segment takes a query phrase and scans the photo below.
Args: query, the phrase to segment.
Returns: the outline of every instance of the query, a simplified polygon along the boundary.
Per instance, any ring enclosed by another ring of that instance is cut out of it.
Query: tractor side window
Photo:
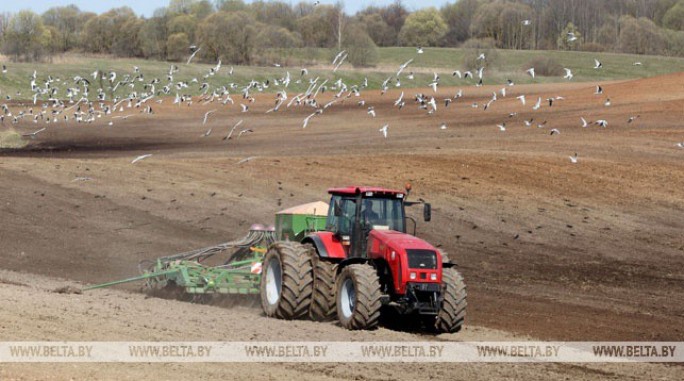
[[[340,196],[333,196],[330,203],[330,206],[326,224],[327,229],[325,230],[337,232],[341,235],[350,235],[351,233],[352,224],[356,210],[356,201],[352,198],[344,198]],[[339,207],[339,213],[337,210]]]

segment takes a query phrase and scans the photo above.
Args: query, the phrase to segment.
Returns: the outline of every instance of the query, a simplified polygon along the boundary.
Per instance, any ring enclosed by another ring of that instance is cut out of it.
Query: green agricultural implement
[[[269,245],[275,241],[274,228],[267,228],[262,225],[252,225],[249,234],[242,239],[192,251],[140,262],[139,267],[141,275],[129,278],[86,287],[84,291],[112,286],[130,282],[145,281],[144,289],[152,293],[165,290],[172,290],[191,295],[221,294],[250,295],[258,294],[261,277],[261,263]],[[209,262],[216,262],[215,255],[228,251],[232,252],[223,263],[209,265]]]
[[[273,226],[269,227],[257,224],[251,226],[248,235],[239,240],[224,243],[209,247],[150,260],[143,260],[138,266],[140,275],[124,279],[91,286],[83,288],[84,291],[108,287],[126,283],[144,281],[143,290],[153,295],[177,297],[186,300],[198,301],[212,295],[256,295],[260,293],[261,267],[265,253],[270,245],[280,239],[301,240],[307,233],[324,229],[327,212],[327,203],[316,202],[284,210],[276,214],[276,225],[279,235]],[[230,253],[221,259],[220,253]]]

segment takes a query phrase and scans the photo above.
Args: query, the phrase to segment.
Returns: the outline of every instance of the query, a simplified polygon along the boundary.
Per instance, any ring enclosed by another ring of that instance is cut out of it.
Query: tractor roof
[[[359,193],[373,192],[374,194],[383,195],[388,195],[407,194],[403,191],[384,188],[378,187],[354,186],[347,186],[349,187],[336,188],[332,188],[328,189],[328,193],[332,194],[343,195],[355,195]]]

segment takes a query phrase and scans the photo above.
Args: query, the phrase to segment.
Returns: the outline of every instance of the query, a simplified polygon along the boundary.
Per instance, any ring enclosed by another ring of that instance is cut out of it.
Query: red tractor
[[[325,230],[309,233],[300,242],[280,241],[273,244],[264,257],[261,284],[261,296],[262,306],[267,316],[288,319],[310,318],[321,321],[337,318],[342,326],[349,329],[372,329],[377,327],[381,313],[398,313],[410,320],[421,323],[422,327],[438,333],[459,331],[464,321],[466,305],[466,291],[463,278],[452,263],[443,260],[442,253],[431,245],[415,236],[416,221],[405,214],[405,206],[423,203],[423,220],[431,221],[431,207],[429,203],[407,201],[406,197],[411,188],[407,185],[406,192],[374,187],[349,187],[328,189],[331,196]],[[409,220],[413,222],[413,235],[406,233]]]

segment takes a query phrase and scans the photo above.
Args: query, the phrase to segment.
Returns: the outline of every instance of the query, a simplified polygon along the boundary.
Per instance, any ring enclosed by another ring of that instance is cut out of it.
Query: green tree
[[[167,25],[167,30],[169,35],[180,33],[184,33],[190,42],[194,41],[195,37],[195,32],[197,28],[198,24],[197,18],[193,15],[189,14],[180,14],[170,19]]]
[[[46,28],[41,17],[32,11],[21,11],[11,17],[4,35],[3,52],[18,61],[35,61],[41,59],[50,43],[51,37],[50,31]]]
[[[373,66],[377,63],[378,57],[378,51],[377,46],[365,30],[361,24],[352,24],[345,36],[343,43],[343,47],[348,53],[348,57],[347,61],[355,67],[364,67]]]
[[[170,35],[166,44],[167,50],[167,59],[173,61],[182,61],[187,58],[190,44],[187,34],[181,32]]]
[[[357,16],[358,21],[357,25],[360,25],[374,42],[377,46],[391,46],[396,40],[396,35],[393,28],[390,27],[384,20],[379,13],[372,13],[370,14],[361,14]]]
[[[578,50],[580,43],[581,34],[576,26],[571,22],[569,22],[560,34],[557,39],[557,48],[560,50]],[[571,33],[578,39],[570,42],[569,38],[569,33]]]
[[[433,7],[414,12],[408,16],[399,34],[399,42],[404,46],[436,46],[448,30],[446,23],[437,9]]]
[[[212,61],[216,61],[223,58],[224,62],[228,62],[238,64],[250,64],[254,46],[253,42],[256,32],[260,27],[251,15],[245,12],[226,12],[220,11],[209,16],[199,24],[198,31],[198,36],[199,42],[202,47],[203,56]]]
[[[46,26],[52,27],[51,31],[55,36],[53,37],[57,40],[55,48],[60,51],[65,52],[77,47],[79,34],[83,26],[80,19],[80,9],[74,5],[70,5],[63,7],[55,7],[51,8],[42,15],[43,20]]]
[[[663,26],[669,29],[675,30],[684,31],[684,0],[679,1],[663,15]]]
[[[460,0],[453,3],[448,3],[441,8],[442,15],[447,24],[449,29],[445,37],[445,43],[450,46],[454,46],[459,43],[465,41],[471,37],[471,23],[479,5],[478,0]]]
[[[153,17],[147,20],[142,27],[139,33],[139,39],[141,42],[141,49],[143,57],[148,58],[167,59],[167,48],[166,46],[169,35],[168,29],[168,25],[171,15],[166,8],[159,8],[154,13]]]

